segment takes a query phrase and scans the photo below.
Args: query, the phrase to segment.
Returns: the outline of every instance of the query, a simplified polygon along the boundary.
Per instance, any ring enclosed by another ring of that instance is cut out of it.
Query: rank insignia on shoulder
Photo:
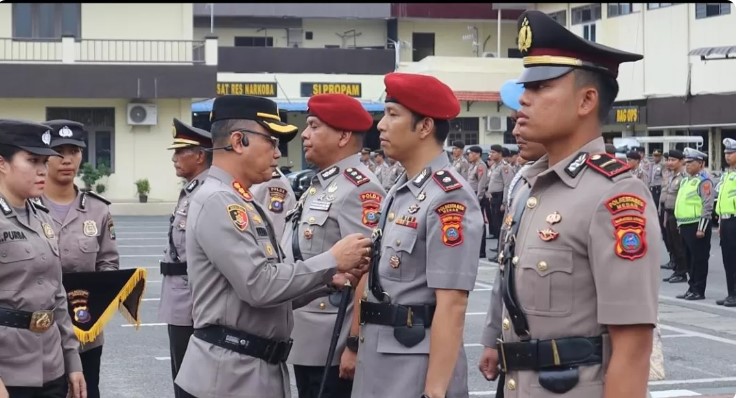
[[[369,178],[358,170],[354,168],[348,168],[343,172],[344,176],[356,186],[360,186],[368,182],[369,182]]]
[[[336,175],[339,173],[340,169],[338,166],[334,166],[330,168],[321,173],[321,177],[324,179],[327,179]]]
[[[362,207],[362,223],[368,227],[374,227],[378,224],[379,218],[379,213],[381,201],[383,200],[383,196],[375,192],[364,192],[359,195]]]
[[[420,187],[424,184],[426,180],[430,177],[431,169],[430,167],[426,167],[426,168],[422,170],[418,176],[414,178],[413,183],[415,186]]]
[[[281,175],[278,170],[275,169],[272,173],[272,179],[277,179],[281,177]]]
[[[646,204],[645,200],[634,194],[627,193],[614,196],[606,201],[605,205],[612,215],[614,215],[627,210],[633,210],[644,214]]]
[[[231,204],[227,206],[227,210],[228,214],[236,228],[240,231],[244,231],[247,229],[249,220],[246,211],[245,207],[237,204]]]
[[[588,153],[584,152],[580,152],[572,162],[567,165],[565,171],[570,177],[575,178],[584,168],[583,166],[585,165],[588,158]]]
[[[200,180],[194,179],[186,186],[185,190],[189,193],[190,193],[199,185],[199,181]]]
[[[466,210],[466,206],[460,203],[454,202],[450,202],[439,205],[434,211],[439,215],[441,223],[442,241],[444,245],[452,247],[460,245],[463,243],[463,235],[462,222]]]
[[[268,187],[270,199],[268,209],[275,213],[281,213],[284,209],[284,203],[287,193],[286,189],[279,187]]]
[[[87,191],[86,194],[97,199],[101,201],[107,205],[110,205],[111,203],[110,201],[98,193],[93,191]]]
[[[440,170],[433,174],[433,178],[438,185],[446,192],[456,190],[462,187],[462,184],[454,177],[448,172],[444,170]]]
[[[8,215],[12,213],[12,210],[4,198],[0,197],[0,209],[2,210],[3,214],[7,216]]]
[[[628,164],[607,153],[600,154],[597,154],[590,156],[585,163],[595,170],[609,178],[613,178],[630,170],[631,168]]]
[[[34,208],[45,212],[48,213],[49,213],[49,209],[43,204],[39,198],[35,198],[30,200],[31,203]]]
[[[239,182],[235,181],[233,181],[232,186],[235,190],[244,200],[249,201],[249,202],[253,200],[253,197],[251,193],[242,186]]]
[[[615,254],[619,257],[632,261],[645,256],[647,250],[647,246],[645,234],[645,228],[646,222],[645,217],[626,215],[615,218],[611,220],[614,227],[615,243]]]

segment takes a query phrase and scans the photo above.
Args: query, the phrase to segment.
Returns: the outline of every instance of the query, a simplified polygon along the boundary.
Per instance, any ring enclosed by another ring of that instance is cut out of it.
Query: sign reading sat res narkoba
[[[277,97],[277,87],[275,82],[218,82],[216,88],[216,96],[227,95],[245,95],[267,97]]]
[[[336,93],[345,94],[352,97],[361,97],[361,83],[340,83],[306,82],[301,82],[301,97],[310,97],[314,95],[330,93]]]

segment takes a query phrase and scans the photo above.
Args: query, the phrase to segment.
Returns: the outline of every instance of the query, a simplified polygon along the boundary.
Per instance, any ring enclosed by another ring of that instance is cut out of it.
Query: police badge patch
[[[114,224],[112,219],[110,219],[107,226],[111,241],[112,240],[116,240],[116,235],[114,227]]]
[[[466,209],[465,205],[455,202],[450,202],[439,205],[435,211],[440,216],[442,235],[442,242],[447,246],[454,247],[463,243],[462,222]]]
[[[615,228],[615,254],[620,257],[628,260],[633,261],[644,256],[647,251],[647,244],[645,236],[645,227],[646,221],[644,217],[630,215],[626,215],[612,219],[612,223]]]
[[[284,203],[287,193],[286,189],[279,187],[268,187],[270,199],[268,210],[269,210],[275,213],[279,213],[283,212],[284,208]]]
[[[362,205],[362,222],[365,226],[374,227],[378,224],[379,218],[379,212],[382,199],[383,201],[383,196],[375,192],[365,192],[358,195]]]
[[[249,220],[247,215],[246,210],[243,206],[236,204],[232,204],[227,206],[227,212],[236,228],[240,231],[244,231],[247,229]]]

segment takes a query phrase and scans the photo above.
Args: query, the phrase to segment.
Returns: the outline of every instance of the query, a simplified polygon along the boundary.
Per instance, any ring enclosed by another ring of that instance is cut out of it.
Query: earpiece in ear
[[[249,141],[247,136],[246,135],[242,133],[242,137],[241,142],[244,147],[248,146],[249,145]]]

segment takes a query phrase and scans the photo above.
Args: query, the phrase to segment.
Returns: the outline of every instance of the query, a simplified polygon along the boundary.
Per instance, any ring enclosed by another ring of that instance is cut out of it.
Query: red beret
[[[360,102],[354,98],[344,94],[319,94],[311,97],[308,101],[308,113],[317,117],[325,123],[338,130],[358,132],[364,132],[369,130],[373,123],[373,119],[369,113],[365,110]]]
[[[396,102],[421,115],[436,119],[449,120],[455,118],[460,112],[460,103],[451,89],[445,84],[433,76],[393,72],[385,75],[384,81],[386,88],[386,102]]]

